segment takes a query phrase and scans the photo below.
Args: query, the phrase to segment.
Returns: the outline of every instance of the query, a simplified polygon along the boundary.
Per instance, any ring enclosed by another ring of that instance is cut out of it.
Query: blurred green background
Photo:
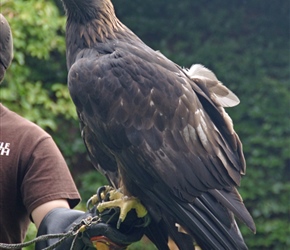
[[[227,110],[231,116],[242,141],[247,162],[247,173],[239,190],[256,223],[258,233],[254,235],[242,224],[241,230],[250,249],[268,249],[283,250],[290,249],[290,225],[289,218],[290,184],[290,61],[290,0],[160,0],[113,0],[119,19],[135,32],[143,41],[156,50],[160,51],[175,62],[185,67],[189,67],[194,63],[200,63],[214,71],[220,80],[238,95],[241,101],[239,106]],[[60,0],[0,0],[1,11],[11,24],[14,38],[14,60],[0,89],[1,103],[41,126],[52,135],[65,157],[85,202],[97,187],[107,182],[91,167],[81,139],[74,107],[71,101],[66,87],[65,36],[65,18]],[[139,243],[130,249],[155,249],[149,244]],[[31,226],[27,239],[33,238],[36,230]]]

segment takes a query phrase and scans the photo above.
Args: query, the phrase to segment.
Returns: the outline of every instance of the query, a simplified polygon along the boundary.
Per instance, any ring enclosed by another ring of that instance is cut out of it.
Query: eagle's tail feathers
[[[192,204],[186,204],[174,203],[177,205],[175,214],[180,222],[179,222],[187,233],[194,237],[199,246],[205,249],[226,249],[230,250],[232,249],[245,250],[247,247],[231,212],[226,209],[211,197],[209,195],[204,195],[200,198],[196,198]]]
[[[159,222],[151,221],[150,225],[149,226],[145,228],[145,232],[144,233],[155,245],[158,249],[170,250],[167,244],[168,240],[168,230],[165,224],[161,221]]]
[[[250,214],[246,208],[243,202],[241,197],[235,188],[229,192],[225,190],[211,190],[209,191],[219,202],[230,210],[242,221],[255,233],[256,231],[255,224]]]

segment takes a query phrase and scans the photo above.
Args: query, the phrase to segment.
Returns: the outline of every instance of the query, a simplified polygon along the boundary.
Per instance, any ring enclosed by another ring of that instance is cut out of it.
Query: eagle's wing
[[[98,146],[110,157],[114,156],[120,168],[123,183],[130,193],[141,198],[146,196],[149,204],[151,199],[162,207],[176,204],[169,213],[178,214],[181,208],[176,199],[187,203],[199,202],[195,198],[201,196],[205,192],[212,190],[210,196],[215,198],[226,207],[232,211],[254,230],[254,224],[241,199],[234,187],[240,183],[241,175],[245,170],[245,164],[240,140],[234,131],[231,120],[222,107],[226,105],[211,97],[215,90],[208,88],[207,83],[202,77],[192,77],[174,63],[147,47],[135,46],[128,47],[119,41],[110,54],[96,54],[96,47],[93,54],[85,53],[90,56],[78,58],[69,71],[69,87],[72,98],[83,121],[90,128],[95,140],[104,143]],[[106,50],[110,47],[107,43]],[[197,223],[197,228],[202,227]]]
[[[114,188],[118,188],[120,183],[119,182],[120,179],[119,176],[118,168],[117,163],[113,155],[103,149],[103,147],[99,144],[97,139],[95,135],[90,129],[82,120],[81,114],[78,114],[79,118],[81,134],[88,154],[93,165],[97,170],[105,176],[109,182]]]
[[[195,64],[191,66],[191,67],[186,73],[188,74],[195,84],[199,85],[208,95],[209,93],[209,98],[213,101],[216,106],[228,107],[232,107],[238,105],[240,101],[236,95],[219,81],[214,73],[210,70],[199,64]]]
[[[146,61],[146,53],[140,58],[140,50],[137,55],[128,51],[116,50],[113,54],[101,56],[98,60],[84,58],[79,60],[72,66],[69,76],[69,86],[72,97],[77,105],[82,107],[83,119],[87,119],[90,128],[97,127],[95,133],[100,133],[100,127],[103,128],[105,136],[101,135],[108,148],[114,151],[123,150],[138,150],[142,146],[144,151],[139,152],[148,162],[150,154],[154,153],[156,159],[152,163],[154,170],[167,183],[175,185],[185,196],[194,194],[198,191],[205,191],[212,188],[222,188],[234,184],[239,184],[241,175],[244,171],[243,155],[239,149],[241,144],[233,130],[231,123],[225,116],[225,112],[221,112],[221,107],[216,107],[200,87],[187,77],[181,69],[175,68],[172,72],[159,64]],[[164,168],[168,168],[171,172],[167,175],[162,175]],[[187,189],[180,188],[188,178]],[[175,171],[180,174],[172,175]]]

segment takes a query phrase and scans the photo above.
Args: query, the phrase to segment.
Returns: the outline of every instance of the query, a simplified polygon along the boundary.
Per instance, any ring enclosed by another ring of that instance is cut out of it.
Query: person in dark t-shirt
[[[41,220],[48,211],[55,207],[72,207],[76,206],[80,198],[67,166],[60,152],[51,137],[39,127],[6,108],[0,103],[0,242],[21,242],[25,234],[28,225],[30,221],[29,218],[30,213],[37,227]]]
[[[30,221],[30,215],[37,228],[48,212],[55,208],[73,208],[79,203],[80,197],[65,161],[58,148],[49,134],[33,123],[13,112],[0,103],[0,243],[19,243],[23,241]],[[12,37],[9,25],[5,18],[0,13],[0,84],[2,81],[6,71],[10,64],[12,59]]]

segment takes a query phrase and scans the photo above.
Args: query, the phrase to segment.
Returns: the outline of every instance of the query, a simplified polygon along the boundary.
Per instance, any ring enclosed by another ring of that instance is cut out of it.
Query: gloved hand
[[[59,250],[67,250],[71,249],[80,250],[90,250],[94,249],[111,250],[125,249],[128,245],[141,239],[144,232],[144,224],[143,219],[137,218],[135,211],[130,211],[127,216],[126,220],[122,223],[120,229],[116,229],[115,226],[119,217],[119,208],[114,208],[109,210],[105,210],[102,214],[97,215],[95,207],[88,212],[85,212],[63,208],[56,208],[49,212],[42,221],[38,231],[38,235],[37,236],[50,234],[65,233],[73,229],[76,235],[77,236],[72,236],[66,239],[59,245],[53,248]],[[56,243],[60,239],[47,239],[49,240],[41,241],[36,243],[35,250],[43,249]]]

